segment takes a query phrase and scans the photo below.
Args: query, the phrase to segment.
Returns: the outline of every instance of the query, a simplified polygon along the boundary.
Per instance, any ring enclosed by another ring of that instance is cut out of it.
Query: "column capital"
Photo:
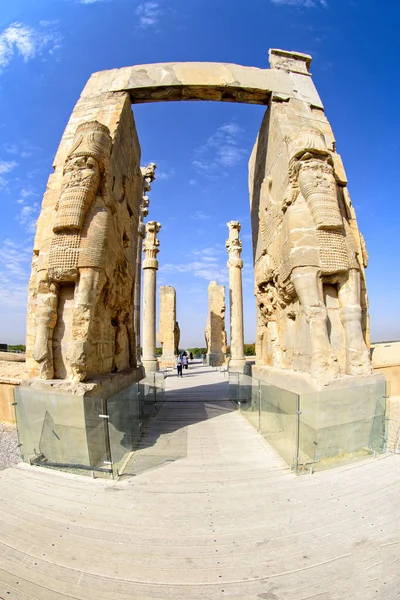
[[[227,263],[228,268],[243,268],[243,262],[240,257],[242,250],[242,243],[239,237],[239,233],[241,229],[241,224],[237,221],[229,221],[227,225],[229,232],[229,237],[226,241],[226,249],[229,255],[229,259]]]
[[[143,269],[149,268],[158,269],[158,261],[155,259],[159,251],[158,247],[160,242],[157,238],[157,234],[161,228],[161,224],[155,221],[151,221],[146,224],[146,237],[143,244],[143,251],[145,254],[145,259],[143,262]]]
[[[143,179],[143,188],[144,192],[150,191],[151,189],[151,184],[155,179],[155,173],[156,165],[155,163],[151,163],[146,167],[142,167],[140,168]]]
[[[148,214],[149,210],[148,208],[150,203],[149,197],[147,195],[143,195],[141,205],[140,203],[140,208],[141,218],[145,218]]]

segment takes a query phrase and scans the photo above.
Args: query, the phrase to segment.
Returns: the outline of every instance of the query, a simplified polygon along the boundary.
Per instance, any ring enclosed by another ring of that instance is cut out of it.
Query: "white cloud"
[[[38,217],[39,207],[39,203],[34,202],[32,205],[24,203],[17,217],[18,222],[23,226],[28,233],[34,233],[36,228],[36,222]]]
[[[188,273],[198,278],[204,279],[208,281],[215,280],[225,283],[228,279],[228,274],[226,266],[226,262],[225,253],[221,246],[217,245],[218,246],[208,247],[192,251],[191,255],[196,259],[190,262],[174,264],[175,263],[168,263],[160,266],[159,270],[163,273]]]
[[[226,168],[235,166],[247,158],[248,152],[241,145],[240,138],[243,133],[242,128],[234,122],[226,123],[219,127],[213,135],[209,137],[205,144],[199,147],[196,151],[196,158],[191,162],[195,169],[207,175],[212,177],[220,173],[221,167]]]
[[[18,164],[16,161],[0,161],[0,175],[9,173],[12,170],[19,165]]]
[[[174,176],[175,174],[175,169],[171,168],[170,169],[162,171],[157,170],[156,175],[156,180],[167,180]]]
[[[0,303],[2,307],[9,307],[13,309],[20,308],[25,308],[27,300],[27,287],[30,270],[32,251],[31,247],[24,246],[7,238],[0,246],[0,251],[2,258],[2,262],[0,270]]]
[[[0,67],[7,67],[15,56],[20,56],[26,62],[41,54],[46,50],[48,53],[53,54],[60,48],[61,38],[60,34],[55,30],[50,28],[49,22],[41,22],[47,25],[40,25],[38,29],[19,22],[15,22],[10,25],[0,33]]]
[[[18,166],[18,163],[15,161],[1,161],[0,159],[0,189],[3,189],[7,187],[8,183],[8,179],[2,176],[6,175]]]
[[[159,267],[159,271],[163,273],[190,273],[195,277],[204,279],[209,281],[214,280],[223,281],[227,281],[228,278],[227,269],[224,267],[204,261],[193,261],[185,264],[179,263],[180,264],[167,263]]]
[[[280,5],[303,6],[301,7],[311,8],[319,6],[328,7],[327,0],[270,0],[273,4]]]
[[[210,219],[210,215],[208,215],[200,211],[196,211],[192,216],[191,214],[191,218],[195,220],[206,220]]]
[[[138,5],[136,12],[139,18],[139,23],[142,28],[152,27],[158,23],[159,19],[163,12],[158,2],[150,1]]]

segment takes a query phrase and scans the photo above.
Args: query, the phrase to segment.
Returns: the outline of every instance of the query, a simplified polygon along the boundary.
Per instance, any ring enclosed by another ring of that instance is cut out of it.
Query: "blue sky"
[[[34,226],[57,146],[71,111],[87,79],[93,71],[144,63],[174,61],[214,61],[268,67],[268,48],[274,47],[305,52],[314,56],[311,71],[337,139],[337,148],[344,160],[352,199],[370,256],[367,278],[373,340],[400,339],[399,226],[399,66],[399,0],[118,0],[2,0],[0,11],[0,189],[2,212],[0,222],[0,342],[23,343],[25,334],[25,308]],[[254,342],[255,326],[247,171],[247,163],[265,108],[247,105],[189,102],[134,105],[134,113],[142,149],[142,164],[157,162],[157,180],[152,187],[149,219],[161,221],[158,284],[176,286],[182,345],[202,345],[207,309],[207,285],[212,278],[227,285],[225,241],[227,234],[226,222],[232,219],[242,221],[244,274],[245,342]]]

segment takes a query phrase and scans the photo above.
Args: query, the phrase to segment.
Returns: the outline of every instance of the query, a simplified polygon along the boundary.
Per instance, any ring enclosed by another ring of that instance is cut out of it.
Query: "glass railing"
[[[386,385],[384,380],[377,380],[353,386],[334,389],[327,388],[318,392],[297,394],[242,374],[231,372],[229,376],[229,394],[231,399],[253,426],[257,428],[264,437],[294,471],[300,473],[326,469],[356,461],[386,451],[386,420],[385,416],[386,396]]]
[[[14,391],[16,419],[22,460],[31,464],[80,471],[84,474],[88,471],[111,472],[107,427],[107,419],[104,414],[105,404],[103,399],[45,392],[17,386]]]
[[[67,394],[44,392],[27,387],[17,387],[14,391],[14,401],[21,456],[23,461],[35,465],[61,469],[81,474],[103,473],[117,477],[122,471],[150,420],[164,399],[165,386],[163,373],[156,372],[107,399]]]

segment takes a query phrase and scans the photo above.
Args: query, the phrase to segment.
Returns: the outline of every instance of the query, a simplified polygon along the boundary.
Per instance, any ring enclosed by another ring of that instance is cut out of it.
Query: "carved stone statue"
[[[286,189],[281,203],[274,197],[273,180],[267,177],[264,181],[263,192],[265,200],[260,225],[265,251],[256,264],[255,273],[255,292],[257,301],[259,322],[257,344],[263,363],[279,368],[292,368],[308,371],[306,357],[308,349],[294,321],[304,317],[309,329],[310,359],[310,371],[313,378],[321,383],[336,379],[341,370],[338,357],[341,331],[337,330],[335,315],[339,314],[344,340],[344,372],[349,375],[369,375],[371,371],[369,352],[363,336],[360,296],[361,291],[360,272],[364,266],[354,234],[342,189],[336,178],[332,154],[327,147],[323,133],[315,127],[305,127],[298,132],[286,137],[289,166]],[[328,318],[328,308],[332,308],[332,319]]]
[[[81,381],[94,374],[126,368],[135,364],[134,339],[131,305],[134,277],[132,252],[133,234],[133,218],[127,207],[123,191],[118,203],[114,198],[110,173],[110,155],[112,143],[108,128],[95,120],[78,125],[71,149],[64,163],[61,193],[55,207],[54,219],[42,241],[37,260],[36,281],[31,299],[35,320],[34,343],[31,356],[38,365],[37,372],[41,379],[66,378]],[[126,225],[119,222],[118,216],[126,213]],[[54,330],[61,329],[54,340]]]

